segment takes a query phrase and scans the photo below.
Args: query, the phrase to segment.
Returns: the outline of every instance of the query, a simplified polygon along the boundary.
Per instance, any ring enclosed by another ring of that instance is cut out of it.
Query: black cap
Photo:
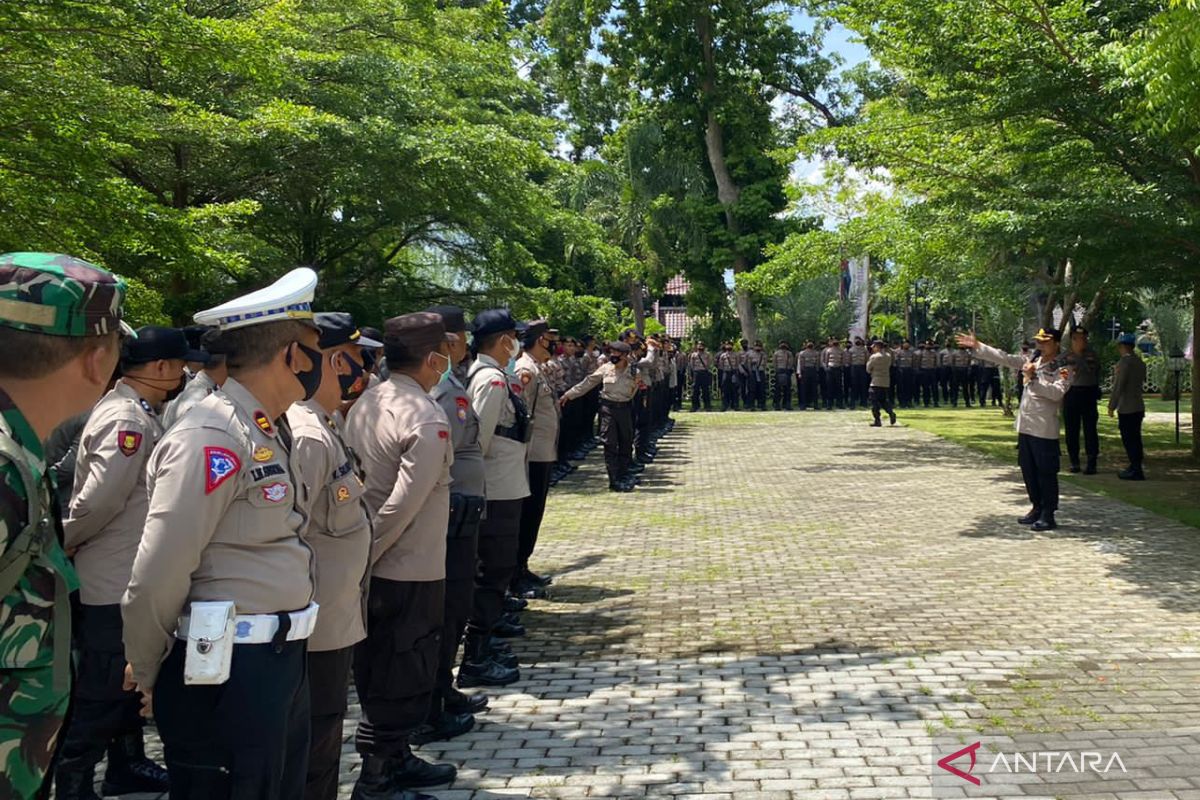
[[[325,349],[347,344],[355,344],[371,348],[379,348],[383,346],[382,342],[363,336],[360,330],[349,313],[343,312],[321,312],[314,315],[314,319],[319,331],[319,347]]]
[[[1041,328],[1033,337],[1035,341],[1049,341],[1047,340],[1061,341],[1061,332],[1059,329],[1051,327],[1052,328]]]
[[[165,359],[180,359],[188,362],[209,363],[211,357],[206,352],[190,347],[185,332],[181,329],[158,326],[145,326],[138,329],[136,338],[127,338],[122,341],[121,359],[126,364],[142,364]]]
[[[626,342],[619,341],[608,342],[608,347],[611,351],[622,354],[627,354],[631,353],[632,349]]]
[[[422,358],[447,340],[447,334],[442,318],[437,313],[417,312],[390,318],[385,323],[384,347],[389,361],[404,361],[414,358]]]
[[[529,321],[523,324],[523,328],[518,330],[523,342],[524,347],[528,348],[534,345],[541,336],[549,332],[549,323],[545,320],[540,319]]]
[[[461,307],[450,305],[438,305],[430,308],[425,311],[437,314],[442,317],[443,322],[448,333],[462,333],[466,331],[466,325],[464,312]]]
[[[216,329],[215,326],[203,325],[192,325],[181,328],[190,348],[194,350],[200,350],[204,349],[203,344],[204,336],[208,331]]]
[[[471,331],[474,337],[479,337],[507,331],[514,331],[518,330],[518,325],[508,309],[500,308],[481,311],[473,318]]]

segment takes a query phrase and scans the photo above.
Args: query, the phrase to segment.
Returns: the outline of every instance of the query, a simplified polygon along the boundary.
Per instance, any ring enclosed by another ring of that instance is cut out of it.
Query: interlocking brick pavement
[[[492,706],[473,733],[421,751],[461,766],[454,786],[432,792],[442,799],[511,797],[844,798],[930,797],[931,736],[1195,726],[1200,716],[1200,538],[1196,530],[1109,499],[1065,487],[1058,531],[1038,535],[1014,523],[1027,507],[1015,469],[907,427],[869,429],[863,413],[746,413],[683,414],[635,494],[609,494],[596,455],[552,492],[534,567],[556,576],[550,600],[534,602],[523,617],[531,635],[516,642],[524,681],[492,694]],[[1200,782],[1185,775],[1095,796],[1200,798]],[[349,721],[344,766],[345,798],[357,774]]]

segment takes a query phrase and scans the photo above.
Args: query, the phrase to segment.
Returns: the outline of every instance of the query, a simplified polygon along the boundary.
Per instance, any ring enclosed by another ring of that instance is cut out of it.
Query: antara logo
[[[1022,752],[996,752],[985,773],[1084,773],[1105,774],[1117,768],[1124,774],[1127,770],[1119,754],[1115,751],[1104,753],[1097,751],[1068,751],[1047,750]],[[977,752],[981,746],[981,742],[975,742],[938,760],[937,767],[977,786],[981,784],[981,779],[973,774],[977,763]],[[969,757],[969,762],[964,769],[954,763],[964,756]]]

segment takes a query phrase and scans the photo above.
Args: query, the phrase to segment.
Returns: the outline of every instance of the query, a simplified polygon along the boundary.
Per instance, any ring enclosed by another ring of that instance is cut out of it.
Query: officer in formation
[[[832,410],[835,403],[838,408],[844,408],[843,381],[842,368],[845,354],[836,337],[830,337],[826,347],[821,353],[820,365],[825,374],[825,410]]]
[[[893,366],[895,373],[895,397],[900,408],[905,409],[914,407],[916,402],[917,372],[916,367],[917,351],[913,350],[909,339],[905,338],[901,342],[899,348],[893,351]]]
[[[804,344],[804,348],[797,354],[796,365],[799,408],[804,409],[810,408],[814,410],[819,410],[820,393],[822,384],[821,373],[821,359],[822,353],[816,349],[816,343],[812,340],[807,340]]]
[[[713,376],[715,363],[712,354],[707,352],[704,342],[696,342],[692,352],[687,356],[686,371],[692,382],[691,407],[692,412],[698,411],[702,402],[705,411],[712,411],[711,400]]]
[[[722,344],[721,352],[717,355],[717,367],[719,379],[719,390],[721,395],[722,411],[737,410],[739,393],[741,384],[741,360],[739,354],[734,351],[732,341],[727,341]]]
[[[924,407],[939,407],[939,389],[938,380],[940,364],[940,357],[937,348],[932,339],[927,339],[919,348],[915,361],[922,403]],[[914,405],[917,400],[914,396]]]
[[[559,414],[558,397],[562,395],[561,378],[551,364],[551,353],[555,346],[554,334],[545,320],[535,320],[525,326],[522,341],[523,351],[514,368],[522,386],[522,394],[528,406],[531,419],[531,433],[527,453],[528,477],[530,494],[522,501],[517,570],[512,579],[511,590],[516,595],[544,595],[545,579],[529,571],[529,560],[535,548],[544,513],[553,470],[558,460]]]
[[[1072,381],[1074,371],[1059,359],[1061,335],[1057,329],[1041,329],[1034,337],[1040,351],[1036,358],[1006,353],[981,342],[971,333],[957,335],[958,344],[973,351],[974,357],[980,360],[1020,370],[1025,387],[1016,421],[1018,436],[1018,459],[1031,508],[1029,512],[1018,520],[1020,524],[1029,525],[1037,532],[1057,528],[1055,517],[1059,499],[1058,473],[1060,466],[1059,413]]]
[[[796,361],[789,344],[785,341],[781,340],[770,358],[775,377],[775,383],[772,390],[772,401],[774,410],[792,410],[792,387],[793,373],[796,367]]]
[[[1080,451],[1080,433],[1082,428],[1086,458],[1086,464],[1082,470],[1084,474],[1091,475],[1096,474],[1099,449],[1098,420],[1099,416],[1098,405],[1100,398],[1100,364],[1098,354],[1090,347],[1087,329],[1077,326],[1071,333],[1071,348],[1064,356],[1064,361],[1073,369],[1074,377],[1063,403],[1063,412],[1067,451],[1070,463],[1070,472],[1077,473],[1081,472]]]
[[[865,367],[870,354],[862,337],[855,337],[853,345],[848,346],[846,353],[849,368],[848,372],[849,378],[847,385],[847,392],[849,396],[849,408],[854,409],[860,405],[865,408],[868,403],[868,392],[870,381]]]

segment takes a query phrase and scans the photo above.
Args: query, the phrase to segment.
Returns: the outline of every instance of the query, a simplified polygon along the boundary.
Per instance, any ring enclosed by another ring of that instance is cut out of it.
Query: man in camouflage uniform
[[[119,357],[119,331],[128,328],[120,321],[125,284],[106,270],[69,256],[43,253],[0,254],[0,568],[0,748],[3,752],[0,798],[45,797],[44,777],[50,769],[70,695],[70,619],[68,594],[78,588],[77,577],[59,542],[60,517],[40,444],[59,424],[93,406],[106,387]]]

